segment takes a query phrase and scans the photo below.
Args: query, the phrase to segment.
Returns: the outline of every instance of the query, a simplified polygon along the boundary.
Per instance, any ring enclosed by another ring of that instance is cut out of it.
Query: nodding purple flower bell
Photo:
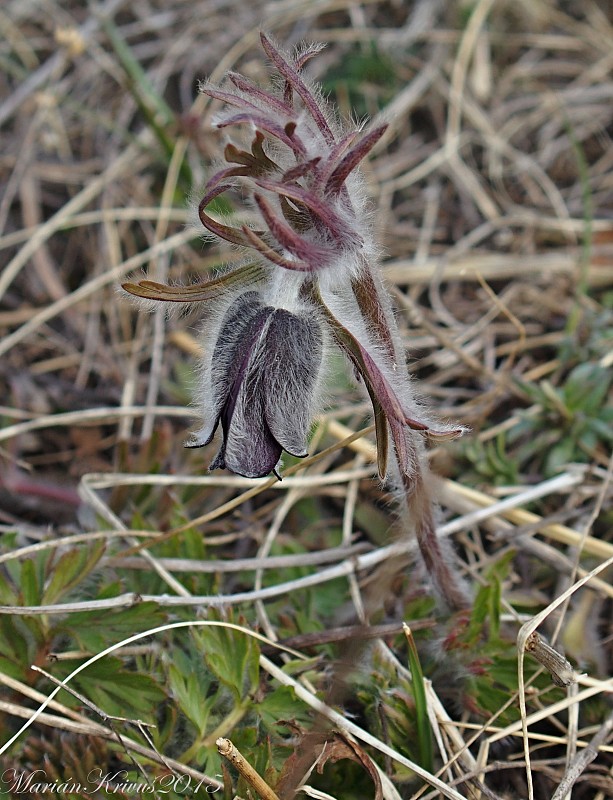
[[[297,457],[307,456],[307,438],[311,422],[312,408],[322,366],[323,342],[321,327],[316,317],[303,311],[295,312],[266,305],[258,292],[252,291],[240,295],[230,306],[222,320],[210,363],[203,377],[203,384],[210,393],[203,406],[205,424],[186,445],[192,447],[204,446],[210,442],[220,422],[223,433],[222,445],[210,468],[227,468],[236,473],[248,477],[260,477],[274,471],[283,450]]]

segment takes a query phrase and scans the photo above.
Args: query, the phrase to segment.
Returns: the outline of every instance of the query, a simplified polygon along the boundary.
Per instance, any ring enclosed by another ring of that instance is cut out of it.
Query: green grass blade
[[[424,677],[416,645],[411,631],[408,625],[403,624],[403,628],[408,645],[408,661],[412,677],[413,693],[415,705],[417,733],[420,753],[420,764],[429,771],[433,772],[433,753],[432,732],[428,714],[426,693]]]

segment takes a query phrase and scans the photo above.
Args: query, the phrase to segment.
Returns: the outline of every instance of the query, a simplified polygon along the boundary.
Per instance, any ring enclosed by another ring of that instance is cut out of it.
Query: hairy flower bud
[[[275,469],[283,450],[298,457],[305,457],[315,390],[319,381],[323,352],[323,336],[317,317],[304,311],[294,313],[284,309],[265,305],[260,294],[254,291],[242,294],[231,304],[222,321],[210,363],[203,376],[203,389],[212,396],[204,401],[205,424],[187,444],[191,447],[203,446],[210,442],[220,422],[223,430],[223,443],[210,468],[226,468],[245,477],[261,477]]]

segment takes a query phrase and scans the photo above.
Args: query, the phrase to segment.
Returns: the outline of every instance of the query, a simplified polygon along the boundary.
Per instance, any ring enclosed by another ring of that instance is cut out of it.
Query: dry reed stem
[[[280,800],[276,794],[254,769],[230,740],[226,738],[220,738],[215,742],[219,753],[232,764],[250,786],[254,789],[263,800]]]

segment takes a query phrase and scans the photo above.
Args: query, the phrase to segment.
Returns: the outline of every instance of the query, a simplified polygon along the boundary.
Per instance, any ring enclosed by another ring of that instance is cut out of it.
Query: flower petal
[[[235,473],[249,478],[262,477],[274,470],[281,456],[282,448],[271,433],[264,416],[263,401],[259,376],[254,380],[250,380],[251,376],[242,382],[226,433],[224,459],[225,467]],[[224,420],[222,415],[222,425]]]
[[[282,448],[271,433],[264,416],[264,403],[261,355],[262,347],[274,309],[264,305],[258,292],[247,292],[239,297],[228,310],[221,326],[218,340],[213,353],[211,374],[215,407],[224,433],[223,444],[210,469],[223,467],[246,477],[261,477],[271,472],[279,460]]]
[[[185,447],[201,447],[210,442],[218,426],[222,412],[228,416],[227,408],[230,403],[229,416],[231,418],[236,398],[231,396],[235,384],[239,387],[249,362],[249,358],[269,315],[263,305],[259,293],[252,291],[243,294],[235,300],[226,313],[221,325],[218,338],[213,352],[210,371],[211,391],[211,407],[205,410],[206,424],[199,430],[194,432]],[[222,424],[229,425],[222,420]],[[221,450],[218,458],[222,455]]]
[[[264,306],[258,292],[253,291],[242,294],[227,311],[221,326],[217,342],[213,353],[211,374],[215,394],[221,403],[226,402],[235,383],[242,381],[247,370],[253,349],[272,310]]]
[[[271,433],[284,450],[293,455],[301,457],[307,455],[307,438],[310,428],[313,399],[321,369],[323,352],[323,338],[320,325],[315,317],[295,314],[283,309],[277,309],[272,316],[266,335],[265,355],[262,377],[264,384],[264,415]]]

